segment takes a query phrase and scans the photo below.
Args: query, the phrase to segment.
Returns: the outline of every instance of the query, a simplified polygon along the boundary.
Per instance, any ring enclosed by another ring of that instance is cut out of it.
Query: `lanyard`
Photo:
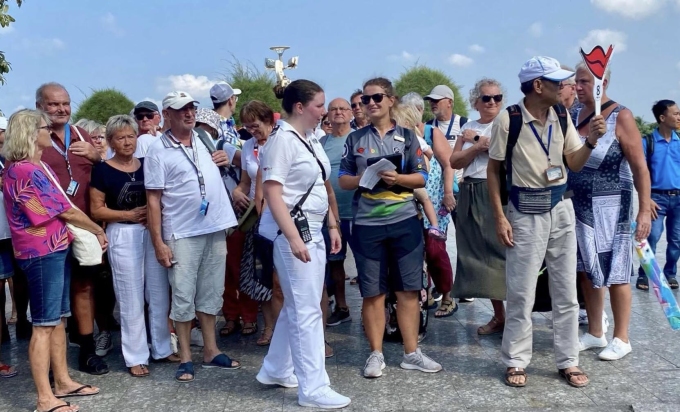
[[[193,153],[191,157],[186,147],[182,144],[168,131],[168,135],[176,142],[178,143],[182,151],[190,162],[194,167],[196,171],[198,179],[199,187],[202,199],[205,200],[206,194],[204,178],[200,168],[197,143],[192,133],[191,142]]]
[[[551,164],[549,149],[550,147],[552,132],[552,125],[549,126],[548,137],[548,143],[546,148],[546,146],[543,142],[541,137],[538,133],[533,124],[534,123],[529,123],[533,133],[536,138],[540,144],[543,150],[546,154],[548,158],[549,164]]]
[[[453,114],[451,118],[450,123],[449,125],[446,133],[445,136],[447,140],[450,140],[450,135],[455,119],[455,114]],[[437,127],[438,127],[438,121],[436,118],[435,121],[434,126]]]
[[[66,124],[64,131],[64,140],[65,150],[62,150],[52,138],[52,146],[60,155],[64,157],[66,163],[67,169],[69,175],[70,181],[74,181],[70,162],[68,156],[68,149],[70,145],[71,139],[71,134],[70,125]]]

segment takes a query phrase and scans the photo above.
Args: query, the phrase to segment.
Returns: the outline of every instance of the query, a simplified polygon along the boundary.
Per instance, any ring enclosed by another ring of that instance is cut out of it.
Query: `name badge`
[[[394,139],[395,141],[404,142],[405,142],[405,139],[403,137],[396,135],[395,134]]]
[[[563,176],[563,171],[561,166],[552,166],[547,169],[546,170],[546,175],[548,182],[553,182],[562,179],[564,175]]]
[[[77,192],[79,187],[79,183],[74,180],[71,180],[68,187],[66,191],[66,194],[70,196],[75,196]]]
[[[200,210],[199,211],[200,215],[205,216],[207,215],[207,213],[209,206],[209,202],[205,199],[203,199],[200,206]]]

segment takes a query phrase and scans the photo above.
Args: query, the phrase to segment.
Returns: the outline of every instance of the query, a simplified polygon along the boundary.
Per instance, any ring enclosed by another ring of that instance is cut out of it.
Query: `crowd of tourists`
[[[348,406],[351,399],[334,391],[324,364],[334,351],[325,339],[325,328],[352,321],[345,287],[357,285],[363,301],[359,318],[368,342],[363,377],[380,378],[389,361],[383,354],[383,341],[398,340],[404,344],[400,368],[430,373],[442,371],[442,365],[422,352],[419,344],[427,335],[428,309],[434,309],[434,319],[452,316],[462,303],[490,298],[494,316],[477,330],[478,335],[503,334],[501,352],[505,384],[524,388],[532,355],[532,311],[552,311],[556,371],[566,384],[583,388],[591,381],[579,364],[579,351],[598,348],[601,360],[619,360],[632,351],[628,333],[631,311],[634,239],[647,239],[655,250],[666,220],[668,245],[664,273],[671,287],[677,290],[676,269],[680,247],[680,108],[671,100],[658,100],[651,109],[658,125],[650,136],[640,136],[632,111],[608,97],[609,71],[605,75],[600,114],[595,115],[594,77],[583,63],[572,69],[549,57],[537,56],[525,62],[518,74],[523,100],[506,107],[505,86],[493,78],[482,78],[470,89],[469,104],[479,114],[475,120],[454,113],[455,94],[447,85],[436,85],[426,97],[413,92],[398,97],[389,79],[372,78],[348,97],[329,98],[317,83],[296,79],[282,91],[281,113],[261,101],[238,102],[242,91],[222,82],[210,88],[211,109],[183,91],[168,92],[160,107],[149,101],[139,102],[130,113],[114,115],[104,125],[85,118],[72,125],[70,93],[59,83],[45,83],[36,90],[36,110],[23,109],[0,121],[3,211],[0,215],[0,286],[12,278],[13,322],[17,339],[30,339],[28,358],[37,393],[36,411],[73,412],[80,408],[62,398],[99,395],[100,388],[71,379],[66,355],[68,346],[79,347],[78,370],[94,375],[109,373],[106,355],[113,349],[112,334],[119,330],[124,362],[131,377],[149,377],[153,362],[176,363],[176,381],[191,383],[197,372],[190,346],[202,347],[201,368],[238,369],[243,365],[220,349],[219,337],[260,334],[255,344],[269,347],[256,378],[261,384],[297,388],[299,405],[330,409]],[[609,290],[614,329],[612,341],[606,340],[605,290]],[[26,372],[0,362],[0,378]],[[358,276],[350,280],[345,271],[351,249]],[[650,289],[642,271],[636,282],[637,289]],[[2,340],[10,339],[2,310]],[[579,324],[588,324],[587,332],[579,337]],[[95,251],[78,248],[89,240]],[[424,119],[426,104],[435,118]]]

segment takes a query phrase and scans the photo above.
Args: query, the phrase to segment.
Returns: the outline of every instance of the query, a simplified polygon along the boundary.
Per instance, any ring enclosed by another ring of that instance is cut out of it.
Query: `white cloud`
[[[452,54],[448,59],[448,61],[451,65],[459,67],[466,67],[471,65],[474,63],[473,59],[467,56],[460,54]]]
[[[124,30],[119,27],[117,23],[116,17],[110,12],[109,12],[101,18],[101,22],[104,29],[112,33],[117,37],[121,37],[125,34]]]
[[[402,51],[400,54],[396,55],[392,55],[388,56],[388,59],[394,61],[414,62],[417,58],[416,56],[406,51]]]
[[[216,83],[220,81],[216,79],[210,79],[206,76],[196,76],[192,74],[184,74],[180,75],[171,75],[164,78],[157,79],[157,91],[165,95],[172,91],[183,91],[188,93],[194,98],[205,103],[207,103],[206,99],[209,99],[209,89]]]
[[[3,35],[11,33],[14,31],[14,27],[10,25],[11,26],[4,27],[0,27],[0,36]]]
[[[483,53],[485,52],[485,48],[482,46],[478,44],[474,44],[468,47],[471,52],[478,53]]]
[[[590,52],[591,49],[597,45],[601,46],[606,50],[610,44],[615,45],[615,52],[624,52],[627,48],[627,35],[623,32],[606,29],[602,30],[591,30],[586,37],[580,40],[580,45],[584,50],[586,52]]]
[[[618,14],[631,19],[641,19],[649,16],[660,10],[668,0],[591,0],[591,2],[594,6],[610,13]],[[678,5],[680,5],[680,0],[675,0]]]
[[[56,52],[62,50],[66,48],[64,41],[58,38],[38,38],[32,39],[24,38],[19,44],[21,48],[27,51],[36,55],[52,55]]]
[[[543,31],[543,27],[541,23],[539,22],[535,22],[530,26],[528,30],[531,35],[538,38],[542,35]]]

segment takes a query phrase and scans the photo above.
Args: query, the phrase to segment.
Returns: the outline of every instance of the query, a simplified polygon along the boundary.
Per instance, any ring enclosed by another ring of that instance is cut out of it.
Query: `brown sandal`
[[[134,366],[129,368],[128,369],[131,376],[137,378],[148,377],[150,374],[149,370],[147,369],[146,365],[140,364],[142,365],[136,365],[141,369],[142,373],[134,373],[133,370]]]
[[[458,311],[458,306],[453,299],[449,300],[443,300],[440,305],[439,309],[435,313],[435,318],[443,318],[451,316]]]
[[[560,369],[558,372],[561,377],[564,378],[569,385],[576,388],[581,388],[587,386],[589,383],[588,375],[584,372],[579,370],[571,372],[566,372],[566,369]],[[578,376],[585,376],[587,380],[582,383],[578,383],[571,379]]]
[[[477,329],[478,335],[488,335],[503,332],[504,328],[504,322],[499,321],[495,316],[485,325],[481,326]]]
[[[514,367],[516,368],[507,368],[505,375],[505,384],[511,387],[525,387],[527,382],[527,375],[525,369]],[[510,378],[516,376],[520,376],[524,377],[524,382],[520,383],[510,382]]]
[[[257,322],[246,322],[242,324],[241,329],[241,333],[243,336],[247,336],[255,334],[257,332],[258,328]]]
[[[225,337],[229,336],[235,332],[239,329],[241,325],[235,321],[233,320],[227,320],[225,326],[220,329],[219,333],[221,337]]]
[[[273,335],[273,328],[271,327],[265,327],[262,332],[261,337],[257,340],[256,344],[259,346],[266,346],[270,345]],[[268,334],[267,335],[267,330],[272,331]]]

